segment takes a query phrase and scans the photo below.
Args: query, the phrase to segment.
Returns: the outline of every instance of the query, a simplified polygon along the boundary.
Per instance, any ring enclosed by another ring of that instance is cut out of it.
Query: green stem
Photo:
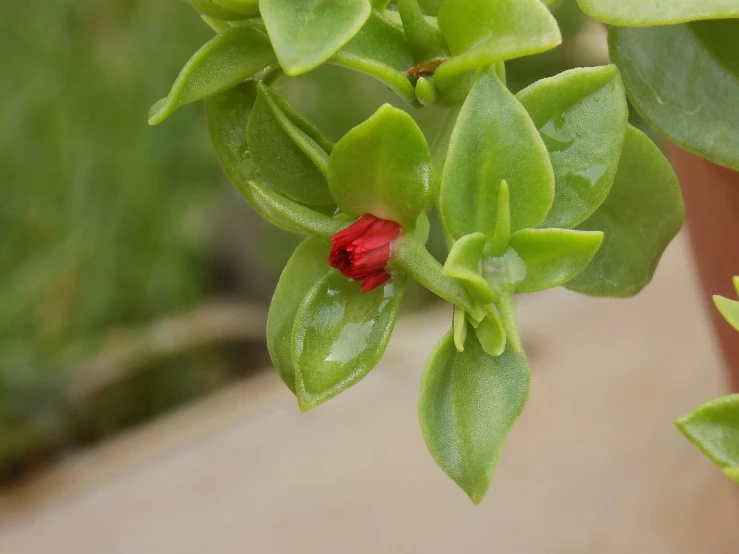
[[[403,235],[393,243],[390,262],[391,268],[396,267],[400,269],[436,295],[462,308],[478,321],[485,317],[484,310],[473,300],[463,285],[459,283],[456,279],[445,276],[442,272],[442,266],[428,251],[423,245],[419,243],[410,235]]]

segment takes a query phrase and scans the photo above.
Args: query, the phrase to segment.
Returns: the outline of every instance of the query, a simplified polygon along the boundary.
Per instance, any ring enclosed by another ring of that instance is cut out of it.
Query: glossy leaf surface
[[[739,20],[701,22],[644,29],[612,28],[610,32],[610,47],[613,60],[619,66],[630,97],[636,109],[650,124],[676,144],[722,165],[739,170],[739,111],[735,108],[739,93]]]
[[[294,233],[320,236],[328,239],[346,224],[329,216],[298,203],[276,192],[271,187],[252,181],[240,191],[248,202],[261,216],[275,226]]]
[[[525,109],[506,88],[490,69],[480,75],[462,108],[452,135],[443,173],[440,195],[439,210],[446,230],[455,238],[476,232],[491,236],[494,230],[500,183],[505,179],[510,191],[510,231],[537,227],[545,218],[552,204],[554,195],[554,176],[548,152],[537,130]]]
[[[256,101],[247,126],[247,139],[259,181],[268,184],[282,194],[300,203],[316,206],[325,206],[333,203],[324,174],[327,170],[328,162],[328,154],[315,139],[320,140],[325,146],[330,144],[311,123],[298,114],[274,91],[260,84]]]
[[[676,423],[681,432],[696,446],[721,468],[739,468],[739,395],[731,395],[726,397],[716,399],[707,403],[689,414],[679,419]]]
[[[205,109],[208,128],[217,157],[229,180],[243,193],[254,174],[254,168],[247,143],[246,130],[248,121],[256,99],[256,83],[247,82],[221,94],[205,99]]]
[[[516,291],[523,293],[542,291],[565,284],[587,267],[603,242],[603,232],[591,232],[560,229],[526,229],[515,233],[511,238],[510,245],[523,260],[526,265],[526,273],[524,278],[516,287]]]
[[[329,161],[329,188],[341,211],[357,216],[371,214],[380,218],[394,221],[409,229],[413,229],[418,217],[426,208],[429,202],[431,182],[431,158],[425,138],[412,118],[406,113],[386,104],[367,120],[351,130],[336,144]]]
[[[633,127],[629,127],[615,181],[608,199],[591,217],[578,227],[579,230],[604,232],[603,244],[589,266],[566,285],[569,289],[593,296],[627,297],[635,295],[651,281],[662,253],[681,228],[684,210],[678,181],[669,163],[659,149],[645,134]]]
[[[351,41],[331,58],[331,62],[369,75],[383,82],[411,104],[415,99],[414,87],[403,72],[413,66],[414,60],[402,30],[395,26],[385,17],[374,10],[364,26]]]
[[[687,21],[739,17],[739,3],[735,0],[582,0],[577,1],[584,12],[594,18],[609,24],[627,27],[639,27],[680,23]]]
[[[555,196],[552,208],[543,224],[544,227],[572,228],[589,217],[605,200],[615,177],[622,148],[628,120],[628,109],[623,85],[615,65],[602,67],[574,69],[535,83],[517,94],[518,99],[528,111],[549,152],[555,176]]]
[[[391,335],[398,313],[405,286],[404,278],[396,277],[383,286],[366,293],[361,293],[359,283],[350,280],[334,270],[313,286],[296,315],[292,343],[296,374],[296,385],[299,404],[302,410],[308,410],[328,400],[358,382],[369,373],[381,359]]]
[[[276,62],[269,40],[263,33],[250,26],[238,26],[223,32],[212,39],[201,48],[187,63],[176,80],[168,96],[155,104],[151,109],[149,115],[149,125],[156,125],[162,122],[181,106],[209,97],[232,88],[265,67]]]
[[[496,62],[533,54],[553,48],[562,42],[557,22],[547,8],[538,0],[446,0],[439,11],[438,24],[449,47],[453,57],[436,70],[436,78],[442,82],[471,69],[487,66]]]
[[[420,422],[426,443],[433,457],[448,476],[464,490],[476,505],[482,500],[490,484],[494,470],[511,427],[522,411],[528,396],[530,378],[528,364],[524,353],[513,353],[507,349],[499,358],[486,355],[474,333],[468,333],[463,353],[457,352],[451,331],[444,338],[431,355],[422,380],[419,407]]]
[[[327,60],[354,37],[370,16],[371,6],[368,0],[260,0],[260,8],[263,19],[281,66],[288,75],[295,76],[311,70]]]
[[[316,283],[324,278],[331,270],[327,262],[331,243],[327,240],[311,237],[300,244],[288,262],[282,273],[271,302],[267,324],[267,346],[271,358],[285,384],[296,393],[295,374],[292,351],[292,334],[296,313],[310,290]]]

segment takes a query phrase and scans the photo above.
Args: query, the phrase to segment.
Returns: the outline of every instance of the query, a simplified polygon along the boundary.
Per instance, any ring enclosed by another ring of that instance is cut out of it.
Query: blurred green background
[[[146,126],[148,107],[166,93],[185,60],[214,33],[180,0],[49,0],[31,8],[25,0],[2,0],[0,10],[0,188],[0,484],[8,483],[63,453],[104,438],[208,392],[267,364],[261,338],[254,332],[197,340],[159,349],[146,346],[163,319],[197,337],[198,310],[211,305],[266,306],[282,265],[299,239],[273,230],[256,218],[223,177],[210,146],[200,107],[188,107],[159,127]],[[323,68],[278,87],[334,139],[371,114],[383,101],[398,103],[389,91],[364,76],[333,68]],[[558,50],[509,64],[509,82],[514,89],[573,66],[605,63],[605,53],[598,41],[599,26],[583,17],[572,1],[556,11],[567,41]],[[109,367],[111,373],[101,386],[78,387],[89,367]],[[436,109],[412,110],[426,132],[432,133],[440,114]],[[134,355],[115,358],[120,349],[133,349]],[[411,303],[420,304],[427,298],[419,293]]]

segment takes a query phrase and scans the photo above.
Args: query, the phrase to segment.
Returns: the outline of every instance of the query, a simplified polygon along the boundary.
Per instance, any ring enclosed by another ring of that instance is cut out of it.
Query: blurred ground
[[[16,554],[231,553],[374,553],[378,552],[548,554],[733,554],[739,542],[739,496],[735,487],[676,432],[670,421],[723,389],[722,368],[699,297],[685,242],[681,239],[670,248],[652,286],[630,301],[593,300],[561,290],[521,299],[520,314],[534,376],[530,405],[513,431],[487,499],[476,509],[437,468],[425,449],[416,418],[416,397],[425,355],[449,326],[447,310],[425,312],[402,319],[382,365],[361,384],[313,412],[302,415],[274,372],[267,372],[147,427],[69,460],[45,476],[0,499],[0,552]]]

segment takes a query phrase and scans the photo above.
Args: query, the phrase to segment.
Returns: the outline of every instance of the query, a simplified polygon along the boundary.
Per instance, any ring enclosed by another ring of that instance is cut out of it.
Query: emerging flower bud
[[[390,242],[398,236],[401,230],[400,225],[392,221],[381,219],[371,215],[365,215],[348,227],[332,236],[332,246],[329,258],[329,264],[333,267],[339,269],[344,276],[363,282],[361,288],[363,292],[368,292],[382,285],[390,279],[390,275],[385,271],[390,255]]]

